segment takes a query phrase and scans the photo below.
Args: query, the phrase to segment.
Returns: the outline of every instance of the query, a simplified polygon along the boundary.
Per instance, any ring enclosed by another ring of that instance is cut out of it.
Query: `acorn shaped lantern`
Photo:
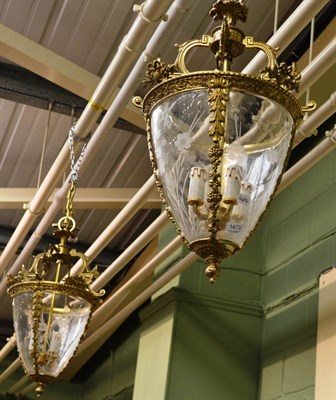
[[[194,251],[208,263],[206,274],[213,283],[219,274],[219,263],[240,249],[251,234],[264,213],[281,179],[289,154],[294,133],[302,118],[302,108],[290,91],[298,89],[300,76],[294,65],[277,64],[275,50],[267,44],[255,41],[235,26],[238,20],[245,22],[248,8],[240,1],[217,0],[209,13],[214,19],[224,21],[209,35],[204,35],[201,40],[192,40],[178,46],[178,55],[174,64],[168,66],[159,58],[149,64],[144,83],[157,83],[143,99],[136,97],[133,101],[135,105],[142,108],[146,121],[150,156],[156,181],[168,215],[190,250]],[[250,48],[263,50],[269,63],[259,76],[252,76],[230,70],[232,60]],[[207,47],[215,54],[216,70],[189,72],[185,64],[185,58],[188,52],[197,47]]]
[[[87,329],[93,309],[98,306],[105,291],[94,292],[90,287],[93,280],[99,275],[96,267],[90,269],[88,257],[70,246],[69,242],[76,242],[76,224],[74,218],[73,203],[76,187],[79,162],[75,165],[73,157],[74,153],[73,145],[74,137],[74,130],[70,129],[70,148],[72,157],[71,162],[73,167],[64,215],[60,219],[57,224],[53,224],[56,228],[53,234],[60,242],[51,246],[45,251],[35,256],[31,265],[27,269],[24,265],[15,276],[8,274],[7,281],[8,293],[12,299],[14,328],[18,351],[25,372],[37,385],[35,389],[38,397],[43,393],[45,384],[54,381],[64,369],[74,355]],[[71,269],[79,260],[81,265],[77,272],[73,273]],[[85,149],[84,145],[79,161],[82,157]]]

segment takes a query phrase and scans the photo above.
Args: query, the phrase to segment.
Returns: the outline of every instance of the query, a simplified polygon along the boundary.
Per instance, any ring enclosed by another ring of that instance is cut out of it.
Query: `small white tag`
[[[244,194],[240,194],[238,198],[238,203],[247,205],[248,204],[250,203],[250,196]]]
[[[244,224],[232,222],[229,222],[227,226],[227,231],[234,233],[238,233],[242,231],[243,225]]]

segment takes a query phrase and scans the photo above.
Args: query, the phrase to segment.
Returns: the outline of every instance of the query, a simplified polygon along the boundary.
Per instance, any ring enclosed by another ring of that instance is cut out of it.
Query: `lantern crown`
[[[185,59],[188,52],[196,47],[208,47],[215,55],[217,70],[226,72],[230,71],[233,58],[239,57],[243,53],[245,49],[258,49],[262,51],[266,54],[268,62],[266,67],[260,71],[260,75],[263,80],[272,82],[287,90],[293,90],[298,91],[301,77],[300,73],[297,71],[295,62],[288,66],[283,62],[279,64],[276,59],[276,53],[278,49],[262,42],[254,41],[253,37],[249,36],[245,36],[244,32],[235,26],[238,20],[246,22],[248,10],[242,1],[224,0],[218,0],[212,7],[209,13],[215,21],[219,20],[223,20],[222,24],[214,29],[210,35],[203,35],[202,39],[191,40],[177,46],[178,50],[177,58],[173,64],[167,64],[159,57],[147,65],[147,71],[143,80],[144,86],[157,84],[181,75],[190,73],[185,64]],[[134,101],[135,106],[142,106],[142,99],[136,97]]]

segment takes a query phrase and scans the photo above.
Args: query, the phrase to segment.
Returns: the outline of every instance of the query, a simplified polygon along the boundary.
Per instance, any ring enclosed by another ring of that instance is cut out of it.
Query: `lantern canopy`
[[[159,58],[149,64],[144,84],[156,84],[143,99],[136,97],[133,102],[142,109],[146,120],[149,148],[153,170],[159,190],[169,216],[188,247],[208,262],[206,273],[212,283],[219,274],[219,263],[242,247],[262,217],[279,183],[288,158],[294,133],[302,118],[302,109],[290,91],[298,89],[300,75],[293,64],[289,66],[277,63],[274,49],[265,43],[257,42],[251,37],[247,37],[235,25],[238,20],[245,22],[248,8],[241,2],[218,0],[209,12],[215,20],[223,20],[222,25],[214,29],[211,35],[204,35],[201,40],[192,40],[178,46],[178,54],[175,64],[167,65]],[[230,71],[231,61],[245,50],[250,48],[259,49],[265,52],[269,63],[258,77]],[[185,62],[187,52],[198,47],[208,47],[215,55],[217,69],[211,71],[188,72]]]

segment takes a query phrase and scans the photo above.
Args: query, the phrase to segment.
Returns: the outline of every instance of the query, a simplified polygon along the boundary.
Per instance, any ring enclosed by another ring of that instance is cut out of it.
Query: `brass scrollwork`
[[[139,96],[135,96],[137,97],[134,97],[132,101],[133,105],[137,107],[137,108],[141,108],[142,110],[143,106],[143,99]]]
[[[308,102],[305,106],[301,106],[302,112],[310,112],[315,110],[317,106],[317,103],[314,101],[312,100]]]
[[[271,69],[273,70],[277,65],[277,63],[275,55],[278,48],[274,48],[267,44],[262,42],[258,42],[254,41],[253,37],[249,36],[246,36],[243,40],[243,44],[244,44],[246,48],[256,48],[262,50],[266,55],[268,59],[268,63],[267,68]]]
[[[213,39],[211,35],[203,35],[203,36],[201,40],[197,39],[189,41],[186,42],[180,45],[175,45],[179,48],[178,53],[175,63],[179,68],[183,74],[189,74],[189,70],[186,68],[185,63],[185,59],[186,55],[192,48],[197,47],[209,47],[211,44]]]

